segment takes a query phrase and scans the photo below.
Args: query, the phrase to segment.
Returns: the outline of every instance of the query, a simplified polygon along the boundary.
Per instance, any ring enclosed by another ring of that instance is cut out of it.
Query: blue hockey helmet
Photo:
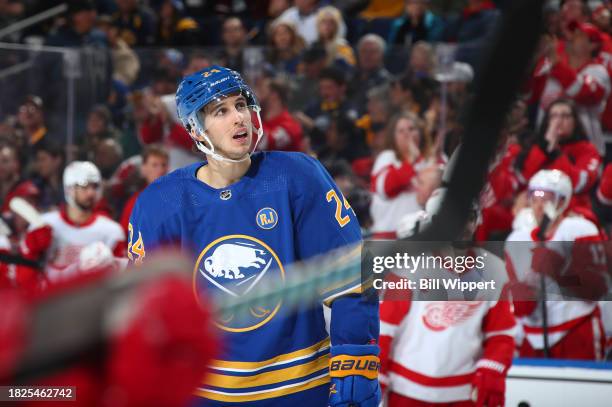
[[[221,66],[214,65],[183,78],[177,90],[176,97],[177,110],[178,116],[186,130],[194,137],[194,133],[204,137],[210,146],[210,148],[194,138],[197,147],[203,152],[221,160],[226,159],[215,153],[213,146],[206,134],[206,128],[201,111],[208,104],[234,94],[239,93],[245,97],[249,109],[256,113],[260,122],[259,114],[261,110],[257,99],[253,91],[244,81],[238,72]],[[263,133],[261,127],[257,130],[259,142]]]

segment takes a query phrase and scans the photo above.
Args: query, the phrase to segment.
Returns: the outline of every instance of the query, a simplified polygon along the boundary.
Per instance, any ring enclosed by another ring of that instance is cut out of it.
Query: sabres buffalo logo
[[[199,255],[194,271],[193,280],[196,299],[203,290],[216,295],[228,295],[234,297],[240,297],[246,295],[258,286],[273,281],[284,280],[284,269],[276,253],[265,243],[255,238],[244,235],[229,235],[218,239],[209,244]],[[217,325],[222,329],[233,332],[243,332],[259,328],[269,322],[276,314],[281,305],[281,300],[261,300],[264,302],[249,307],[247,312],[237,315],[233,313],[218,316]]]

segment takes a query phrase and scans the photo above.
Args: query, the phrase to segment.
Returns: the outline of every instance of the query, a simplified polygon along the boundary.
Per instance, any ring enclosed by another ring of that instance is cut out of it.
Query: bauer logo
[[[246,235],[228,235],[214,241],[201,251],[195,266],[193,277],[194,293],[197,299],[203,291],[215,295],[228,295],[234,297],[240,297],[249,293],[257,287],[269,285],[273,281],[284,280],[284,269],[276,253],[262,241]],[[263,300],[259,303],[249,306],[246,311],[238,314],[231,312],[218,317],[217,325],[222,329],[234,332],[242,332],[252,330],[264,325],[272,319],[280,307],[281,301],[277,300]]]
[[[275,210],[269,207],[267,207],[259,210],[256,216],[256,222],[259,227],[263,229],[270,229],[274,228],[277,224],[278,220],[278,216]]]

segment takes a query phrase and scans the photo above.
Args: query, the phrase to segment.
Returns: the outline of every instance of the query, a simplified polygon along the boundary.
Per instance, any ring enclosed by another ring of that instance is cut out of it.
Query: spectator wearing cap
[[[184,7],[181,0],[164,0],[159,7],[156,33],[155,44],[159,46],[168,46],[183,47],[199,45],[200,41],[200,27],[196,20],[184,14]]]
[[[459,42],[459,47],[456,54],[456,59],[460,61],[469,63],[474,67],[482,53],[482,48],[485,43],[485,39],[492,31],[499,18],[500,14],[492,0],[468,0],[467,5],[459,15],[454,17],[449,18],[445,28],[445,41]]]
[[[349,86],[349,97],[355,104],[362,115],[366,111],[367,97],[368,92],[375,87],[388,84],[391,80],[391,75],[384,66],[383,57],[384,59],[385,45],[383,38],[376,34],[365,34],[359,41],[357,45],[358,57],[358,65]]]
[[[57,209],[64,201],[64,195],[62,179],[63,170],[65,162],[64,152],[62,146],[56,143],[51,142],[38,146],[35,150],[32,181],[41,193],[38,199],[39,209],[46,212]]]
[[[430,10],[430,0],[404,0],[404,14],[400,17],[394,20],[389,33],[388,44],[395,46],[410,46],[420,41],[435,42],[442,40],[444,31],[444,21]]]
[[[258,145],[258,149],[265,150],[296,151],[302,151],[302,129],[299,122],[290,114],[287,108],[287,102],[289,95],[289,87],[287,83],[280,79],[262,78],[257,87],[257,94],[262,107],[263,117],[263,127],[265,135]]]
[[[118,28],[120,37],[131,47],[141,47],[155,44],[155,31],[156,21],[153,12],[141,2],[137,0],[116,0],[117,7],[117,11],[112,14],[112,24]]]
[[[341,27],[344,27],[344,22],[339,10],[332,6],[326,6],[319,9],[316,16],[317,26],[317,39],[316,43],[321,45],[326,51],[327,55],[327,64],[337,66],[344,69],[352,68],[356,64],[356,59],[353,50],[344,37]]]
[[[317,10],[319,6],[319,0],[295,0],[293,6],[285,10],[279,17],[280,20],[289,22],[295,26],[298,33],[305,41],[308,46],[310,46],[318,39],[317,22]]]
[[[605,141],[602,129],[602,115],[611,92],[611,85],[609,73],[598,56],[601,48],[601,36],[596,27],[588,23],[574,23],[568,27],[568,39],[560,44],[546,37],[540,48],[540,56],[533,72],[530,84],[530,103],[537,103],[539,109],[538,116],[539,122],[553,101],[561,97],[569,97],[576,102],[578,112],[589,138],[603,157],[605,150]]]
[[[267,60],[277,71],[289,74],[296,74],[301,55],[305,47],[305,42],[297,32],[295,27],[292,23],[278,19],[276,19],[269,25],[268,44],[268,53]]]
[[[23,132],[26,140],[27,145],[30,149],[45,142],[50,136],[47,128],[45,122],[43,102],[39,96],[33,95],[28,95],[18,110],[17,117],[17,121]]]
[[[325,132],[329,127],[334,116],[344,116],[354,121],[358,118],[357,110],[354,107],[346,98],[347,83],[345,75],[341,69],[334,67],[328,67],[321,71],[318,80],[318,88],[319,94],[318,99],[307,108],[304,114],[296,114],[296,116],[301,123],[306,132],[310,135],[313,148],[316,150],[322,148],[325,141]]]

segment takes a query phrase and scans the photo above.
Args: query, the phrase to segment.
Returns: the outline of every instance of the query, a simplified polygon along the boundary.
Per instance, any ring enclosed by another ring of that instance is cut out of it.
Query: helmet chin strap
[[[251,154],[255,152],[257,148],[257,146],[261,140],[263,135],[263,129],[261,126],[257,131],[257,141],[255,142],[253,150],[245,155],[243,158],[237,159],[232,159],[228,157],[223,156],[215,151],[215,147],[206,133],[204,131],[201,135],[210,146],[210,148],[208,147],[201,141],[194,139],[197,149],[210,156],[214,159],[220,162],[224,162],[239,163],[245,161],[250,158]],[[259,122],[261,125],[260,109],[259,109],[255,111]]]

